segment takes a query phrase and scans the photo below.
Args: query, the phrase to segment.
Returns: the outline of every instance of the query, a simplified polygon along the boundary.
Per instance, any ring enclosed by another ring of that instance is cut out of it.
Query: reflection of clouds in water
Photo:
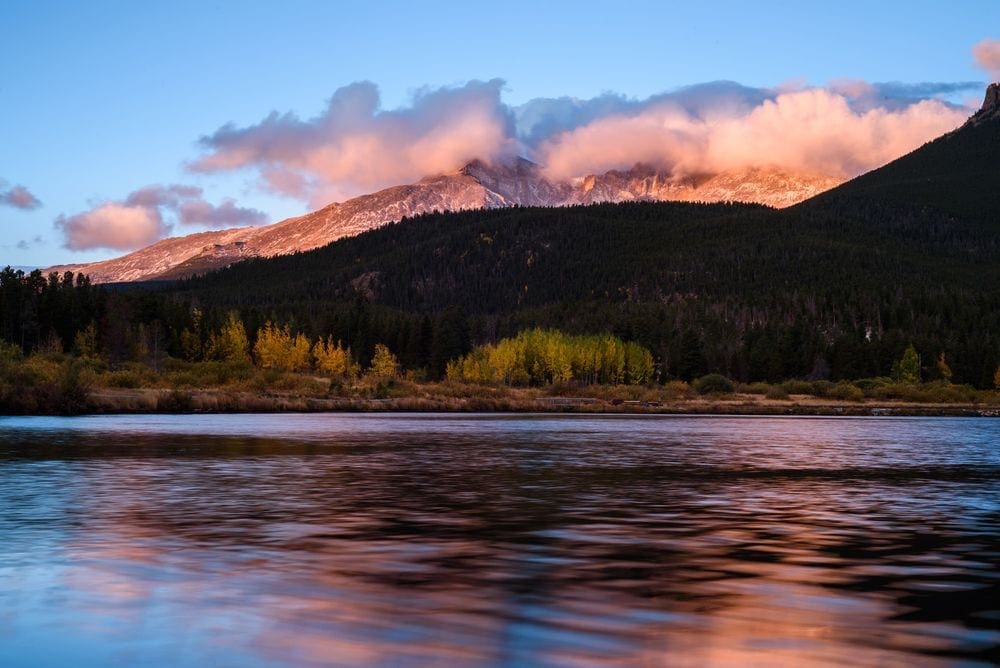
[[[342,428],[332,443],[128,434],[128,446],[112,436],[61,438],[79,459],[48,465],[51,485],[72,479],[72,491],[61,498],[62,604],[72,625],[132,658],[169,657],[191,663],[238,655],[240,665],[401,662],[476,663],[660,663],[665,656],[692,663],[912,662],[922,650],[973,651],[998,639],[962,630],[990,605],[975,599],[957,607],[945,588],[962,595],[997,570],[996,555],[997,453],[985,449],[992,426],[970,422],[967,432],[929,422],[884,422],[865,444],[866,421],[760,421],[700,420],[474,422],[448,419],[439,433],[431,420],[397,446],[401,422],[361,421],[370,428],[353,437]],[[933,610],[946,602],[953,615],[939,620],[892,618],[907,611]],[[37,530],[25,512],[5,527],[27,539]],[[960,470],[964,461],[994,462],[978,472]],[[845,462],[865,464],[858,471],[830,468]],[[896,464],[873,469],[879,457]],[[36,557],[54,558],[50,547]]]

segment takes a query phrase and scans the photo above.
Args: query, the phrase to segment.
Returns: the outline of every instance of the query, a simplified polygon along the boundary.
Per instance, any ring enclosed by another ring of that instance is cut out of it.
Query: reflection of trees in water
[[[998,492],[998,473],[991,468],[771,470],[615,463],[573,466],[539,448],[510,448],[484,441],[323,445],[237,438],[213,440],[208,449],[203,438],[171,437],[169,446],[155,441],[119,451],[80,491],[84,523],[110,535],[98,558],[167,563],[189,577],[227,576],[252,582],[251,595],[271,601],[266,610],[289,634],[294,627],[311,625],[332,633],[374,638],[400,624],[450,647],[478,638],[487,657],[502,656],[509,637],[533,626],[566,652],[574,633],[606,638],[614,648],[652,646],[664,638],[687,651],[721,651],[761,637],[799,639],[813,658],[841,656],[829,647],[859,645],[873,652],[910,649],[990,660],[997,646],[944,636],[917,640],[921,623],[943,622],[986,630],[995,628],[1000,547],[998,510],[975,509],[976,502]],[[690,647],[692,630],[703,647]],[[76,444],[82,454],[98,445]]]

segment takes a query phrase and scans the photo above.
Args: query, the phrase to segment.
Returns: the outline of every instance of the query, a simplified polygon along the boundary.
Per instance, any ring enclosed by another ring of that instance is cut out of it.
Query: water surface
[[[210,665],[761,665],[986,665],[1000,660],[1000,419],[345,415],[201,415],[70,418],[0,418],[0,666]]]

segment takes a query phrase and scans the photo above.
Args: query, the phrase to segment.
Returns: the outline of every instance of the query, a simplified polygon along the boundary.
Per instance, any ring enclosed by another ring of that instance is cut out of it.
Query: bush
[[[786,395],[791,394],[809,395],[814,394],[814,383],[809,381],[799,380],[787,380],[780,386]]]
[[[769,399],[781,400],[785,400],[789,398],[789,392],[781,385],[774,385],[768,389],[765,396]],[[803,392],[797,392],[797,394],[803,394]]]
[[[834,399],[859,402],[864,400],[865,396],[861,389],[850,383],[845,381],[838,383],[826,393],[826,396]]]
[[[695,388],[699,394],[705,395],[710,394],[732,394],[735,390],[734,385],[730,379],[720,374],[708,374],[696,380],[694,383]]]
[[[693,394],[693,390],[689,383],[682,380],[671,380],[664,385],[663,392],[664,399],[668,400],[692,398]]]
[[[249,380],[253,375],[253,368],[246,362],[206,361],[197,363],[191,365],[189,372],[194,381],[192,385],[202,387],[224,385]]]
[[[853,384],[867,394],[878,390],[883,387],[894,384],[890,378],[882,377],[876,377],[874,378],[866,378],[855,380]]]
[[[143,379],[141,375],[133,370],[120,370],[106,374],[102,379],[104,384],[109,387],[128,389],[135,389],[143,386]]]

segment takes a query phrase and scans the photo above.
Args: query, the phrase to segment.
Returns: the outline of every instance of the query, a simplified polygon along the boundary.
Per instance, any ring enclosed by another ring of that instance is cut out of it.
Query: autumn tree
[[[300,332],[294,338],[293,344],[290,352],[288,368],[295,371],[304,371],[309,370],[312,366],[312,361],[311,344],[309,338]]]
[[[945,353],[942,351],[939,355],[938,359],[935,365],[935,373],[938,378],[950,384],[954,373],[953,372],[946,360]]]
[[[258,366],[267,369],[279,369],[301,371],[309,369],[312,365],[312,350],[309,339],[303,334],[299,333],[293,336],[288,325],[279,327],[268,321],[258,330],[254,347],[254,358]]]
[[[237,363],[250,363],[249,344],[244,325],[235,311],[231,311],[219,332],[213,334],[210,338],[207,346],[206,357],[216,360]]]
[[[312,354],[315,360],[317,370],[333,375],[346,376],[351,375],[352,368],[350,348],[343,347],[340,341],[334,342],[332,336],[325,339],[319,339],[312,348]]]
[[[398,376],[399,372],[399,362],[395,354],[384,344],[379,343],[375,345],[374,353],[369,371],[372,376],[383,378],[389,378]]]
[[[466,355],[451,361],[447,368],[448,379],[472,382],[515,384],[544,384],[570,381],[612,384],[626,383],[639,384],[651,381],[654,367],[652,354],[645,348],[633,342],[626,343],[614,336],[572,336],[556,330],[533,329],[522,332],[512,338],[503,339],[496,344],[479,346]]]

